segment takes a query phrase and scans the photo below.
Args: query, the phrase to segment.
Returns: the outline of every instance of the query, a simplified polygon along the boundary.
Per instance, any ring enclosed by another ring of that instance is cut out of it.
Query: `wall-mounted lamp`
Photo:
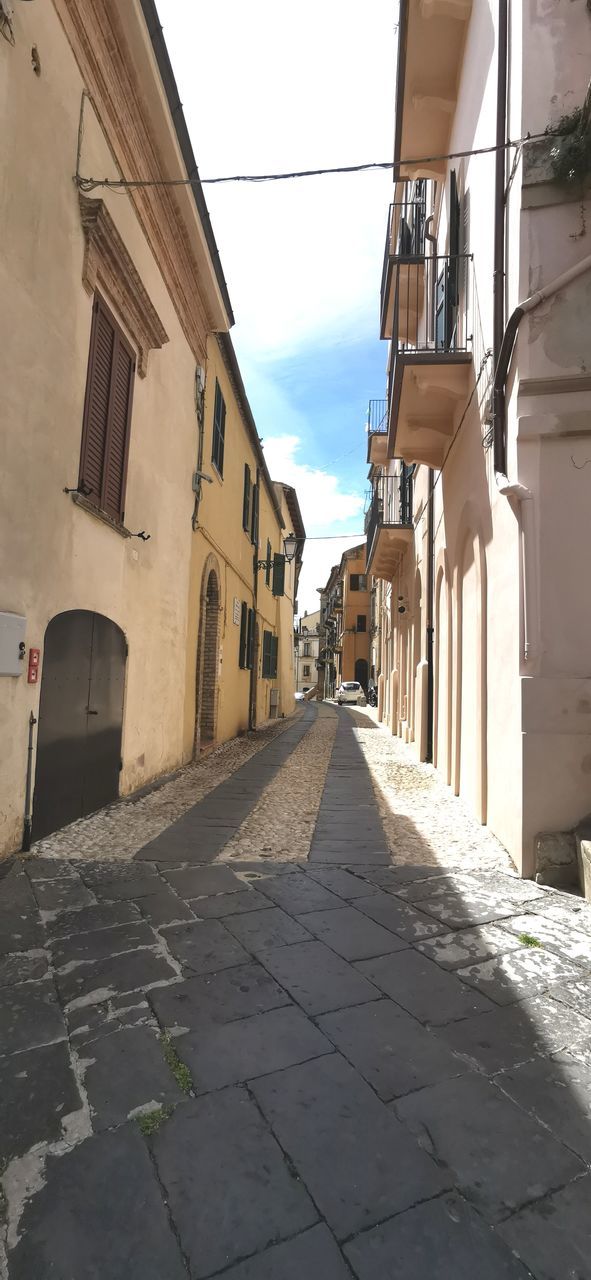
[[[136,537],[140,539],[144,542],[146,542],[151,539],[151,535],[143,530],[136,533],[131,533],[130,531],[129,537]]]

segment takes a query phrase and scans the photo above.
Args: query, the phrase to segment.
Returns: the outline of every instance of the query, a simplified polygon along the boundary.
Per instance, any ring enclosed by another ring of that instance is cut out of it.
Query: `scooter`
[[[377,687],[373,686],[368,689],[367,697],[367,701],[370,706],[376,707],[378,700]]]

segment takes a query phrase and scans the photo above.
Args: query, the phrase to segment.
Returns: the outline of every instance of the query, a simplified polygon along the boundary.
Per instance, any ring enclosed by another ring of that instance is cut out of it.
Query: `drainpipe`
[[[505,199],[507,84],[508,34],[508,0],[499,0],[498,11],[497,111],[496,116],[495,189],[493,276],[493,362],[496,370],[500,357],[504,331],[505,249]],[[494,461],[495,471],[505,472],[506,467],[506,432],[494,430]],[[494,389],[493,400],[495,423],[499,412]]]
[[[252,663],[250,671],[249,692],[249,731],[256,729],[256,701],[257,679],[258,649],[256,642],[257,618],[258,574],[258,527],[257,529],[257,541],[253,546],[253,635],[251,655]],[[259,469],[257,466],[255,481],[257,488],[257,502],[260,491],[258,487],[260,475]]]
[[[34,725],[38,722],[31,710],[29,720],[26,783],[24,825],[22,848],[22,852],[29,852],[31,847],[32,831],[32,814],[31,810],[32,784],[33,742],[33,735]]]
[[[433,627],[434,610],[434,470],[429,467],[429,487],[427,521],[427,590],[426,613],[426,645],[427,667],[427,719],[426,742],[426,761],[431,764],[433,760],[434,695],[434,674],[433,651],[434,625]]]
[[[430,291],[429,305],[427,311],[427,329],[430,330],[433,323],[433,318],[435,314],[435,306],[434,306],[436,282],[435,278],[436,270],[431,270],[431,277],[430,282],[427,287]],[[431,256],[433,261],[436,261],[437,253],[437,236],[433,234],[430,229],[434,221],[434,215],[432,214],[427,217],[425,224],[425,240],[431,244],[432,248]],[[434,334],[427,331],[427,340],[429,341],[433,338]]]

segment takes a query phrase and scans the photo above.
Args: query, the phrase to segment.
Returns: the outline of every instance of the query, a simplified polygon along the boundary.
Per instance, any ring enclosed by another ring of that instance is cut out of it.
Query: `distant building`
[[[369,661],[370,653],[371,600],[366,571],[366,547],[363,543],[344,552],[338,567],[334,566],[325,587],[321,591],[321,636],[320,651],[321,667],[324,677],[325,696],[333,696],[336,687],[343,681],[358,681],[367,694],[370,671]]]
[[[296,678],[296,691],[304,693],[316,687],[318,680],[318,662],[320,643],[320,609],[313,613],[303,615],[298,621],[295,632]]]

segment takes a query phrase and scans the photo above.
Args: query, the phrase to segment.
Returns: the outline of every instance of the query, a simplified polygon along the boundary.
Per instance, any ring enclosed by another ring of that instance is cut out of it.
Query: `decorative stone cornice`
[[[161,348],[168,340],[168,336],[150,299],[126,247],[102,199],[90,199],[80,194],[79,199],[82,223],[85,239],[85,248],[82,277],[87,293],[93,293],[98,285],[109,295],[139,350],[138,371],[141,377],[146,377],[148,352],[152,349]]]
[[[125,0],[125,7],[120,9],[115,0],[52,0],[80,70],[83,82],[104,132],[120,174],[124,177],[160,178],[164,175],[179,176],[177,155],[172,141],[166,153],[148,112],[147,99],[137,68],[138,49],[131,55],[123,26],[124,18],[132,22],[135,0]],[[215,286],[209,278],[211,267],[206,254],[193,245],[186,220],[173,189],[162,187],[141,187],[129,190],[128,198],[132,202],[142,230],[157,262],[187,341],[198,364],[205,364],[207,332],[224,327],[214,303]],[[144,66],[153,67],[152,75],[157,76],[150,47],[145,53]],[[149,37],[143,33],[143,19],[138,24],[137,39],[149,43]]]

